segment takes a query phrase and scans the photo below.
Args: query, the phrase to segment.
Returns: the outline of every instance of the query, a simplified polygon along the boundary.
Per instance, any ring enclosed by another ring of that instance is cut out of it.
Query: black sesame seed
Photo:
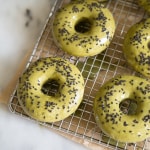
[[[136,119],[132,121],[135,123],[140,123],[136,120]]]
[[[146,122],[150,121],[150,115],[147,115],[143,117],[145,118],[141,119],[145,122]]]
[[[125,120],[123,123],[124,126],[128,126],[127,122]]]

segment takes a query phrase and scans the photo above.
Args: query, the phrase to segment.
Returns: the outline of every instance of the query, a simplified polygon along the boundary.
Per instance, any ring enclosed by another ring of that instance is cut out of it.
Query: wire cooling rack
[[[112,149],[137,150],[150,150],[150,139],[146,139],[145,141],[137,143],[122,143],[115,141],[103,133],[98,127],[95,121],[92,110],[93,106],[93,102],[95,95],[98,90],[103,84],[105,82],[111,78],[119,74],[135,74],[135,72],[127,65],[122,53],[122,44],[124,36],[129,28],[134,24],[142,19],[145,15],[144,10],[140,9],[134,0],[126,0],[128,1],[120,0],[110,0],[105,4],[113,14],[116,24],[116,31],[113,40],[110,45],[105,51],[98,55],[92,57],[82,58],[74,57],[69,55],[65,53],[54,44],[52,35],[51,31],[53,15],[58,8],[62,6],[66,2],[61,0],[57,0],[54,5],[50,12],[48,19],[40,37],[27,64],[26,68],[33,62],[42,57],[57,56],[67,59],[78,67],[82,73],[84,77],[85,83],[85,93],[83,99],[83,101],[76,112],[69,117],[61,121],[54,123],[47,123],[37,122],[50,128],[57,130],[66,134],[70,134],[76,137],[88,140],[90,142],[105,146],[106,147]],[[20,106],[16,94],[16,88],[12,95],[9,103],[9,107],[12,112],[28,119],[33,120],[33,119],[26,115]]]

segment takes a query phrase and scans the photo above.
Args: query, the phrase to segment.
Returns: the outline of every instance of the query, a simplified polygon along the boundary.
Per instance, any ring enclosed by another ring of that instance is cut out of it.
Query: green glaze
[[[103,5],[100,1],[94,0],[88,0],[84,1],[78,0],[80,1],[73,1],[63,7],[56,12],[53,23],[53,33],[54,41],[56,42],[57,46],[61,48],[63,50],[71,55],[83,57],[88,56],[92,56],[102,52],[103,51],[108,47],[113,37],[115,30],[115,24],[114,19],[111,13],[108,9],[103,7]]]
[[[130,28],[125,36],[123,47],[123,52],[127,61],[136,71],[141,73],[142,74],[147,77],[150,77],[150,18],[146,18],[148,19],[143,20],[138,23],[137,23]]]
[[[17,94],[19,102],[26,113],[30,116],[39,121],[46,122],[55,122],[64,119],[73,113],[77,109],[81,102],[83,97],[84,89],[84,80],[80,71],[77,69],[78,68],[69,62],[61,58],[42,58],[32,64],[23,74],[20,78],[17,90]],[[47,81],[51,80],[55,81],[60,84],[59,85],[58,90],[55,95],[49,95],[43,92],[43,86]]]
[[[129,143],[142,141],[150,136],[150,81],[143,78],[138,77],[134,76],[126,75],[123,76],[118,76],[110,80],[103,85],[99,90],[94,101],[94,115],[97,123],[100,128],[101,128],[103,132],[113,139],[120,142],[129,142]],[[137,106],[136,111],[134,114],[124,114],[120,108],[120,103],[125,100],[129,99],[135,102],[136,102]]]

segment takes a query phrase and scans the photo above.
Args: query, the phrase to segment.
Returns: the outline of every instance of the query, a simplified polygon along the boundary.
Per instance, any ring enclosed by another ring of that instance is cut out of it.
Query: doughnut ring
[[[59,121],[64,119],[73,113],[77,109],[81,102],[83,97],[84,89],[84,80],[81,73],[80,72],[77,67],[66,60],[57,57],[53,58],[48,57],[46,58],[42,58],[33,63],[23,74],[20,78],[18,86],[17,91],[18,100],[24,111],[30,116],[35,119],[39,121],[46,122],[54,122]],[[51,90],[46,90],[49,89]]]
[[[94,114],[96,121],[98,125],[102,130],[102,131],[110,137],[118,141],[123,142],[129,142],[129,143],[142,141],[147,138],[150,137],[150,82],[146,79],[134,76],[126,75],[122,75],[124,76],[118,76],[110,80],[103,85],[98,92],[96,97],[94,101]],[[130,100],[136,104],[136,108],[134,114],[132,111],[132,114],[128,114],[122,111],[120,107],[121,103],[125,102],[126,100]]]
[[[91,56],[98,54],[105,50],[109,45],[113,37],[115,30],[115,24],[114,19],[111,13],[108,9],[103,7],[103,5],[100,1],[94,0],[76,0],[78,1],[73,1],[63,7],[56,12],[53,23],[53,34],[54,40],[57,46],[63,50],[71,55],[76,56],[82,57]]]

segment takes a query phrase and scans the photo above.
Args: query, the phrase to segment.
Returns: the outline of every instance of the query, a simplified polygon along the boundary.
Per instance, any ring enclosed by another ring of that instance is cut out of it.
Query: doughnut
[[[113,37],[115,30],[115,22],[113,17],[110,11],[106,8],[104,8],[102,2],[95,0],[76,0],[78,1],[73,1],[67,4],[58,10],[55,14],[55,15],[52,27],[53,38],[57,46],[63,50],[64,51],[71,55],[81,57],[92,56],[102,52],[103,51],[108,47]]]
[[[81,102],[83,97],[84,89],[84,80],[81,73],[80,72],[76,66],[72,64],[68,61],[58,57],[52,58],[53,57],[48,57],[46,58],[41,58],[33,63],[32,65],[28,67],[24,73],[22,75],[19,80],[17,91],[18,100],[19,102],[26,114],[35,119],[42,122],[54,122],[62,120],[66,118],[73,113],[77,109]]]
[[[113,139],[118,141],[121,142],[130,143],[142,141],[147,138],[150,137],[150,83],[147,79],[134,76],[130,75],[122,75],[114,77],[105,83],[103,85],[99,90],[94,100],[94,104],[93,107],[95,119],[98,125],[104,133]],[[130,110],[135,109],[134,113],[128,113],[122,110],[120,106],[127,101],[131,101],[135,106]]]
[[[142,20],[135,24],[131,27],[130,27],[125,36],[123,44],[123,52],[126,59],[129,65],[133,67],[136,71],[147,77],[150,77],[150,18],[149,18]]]
[[[138,0],[138,4],[142,7],[150,14],[150,0]]]

